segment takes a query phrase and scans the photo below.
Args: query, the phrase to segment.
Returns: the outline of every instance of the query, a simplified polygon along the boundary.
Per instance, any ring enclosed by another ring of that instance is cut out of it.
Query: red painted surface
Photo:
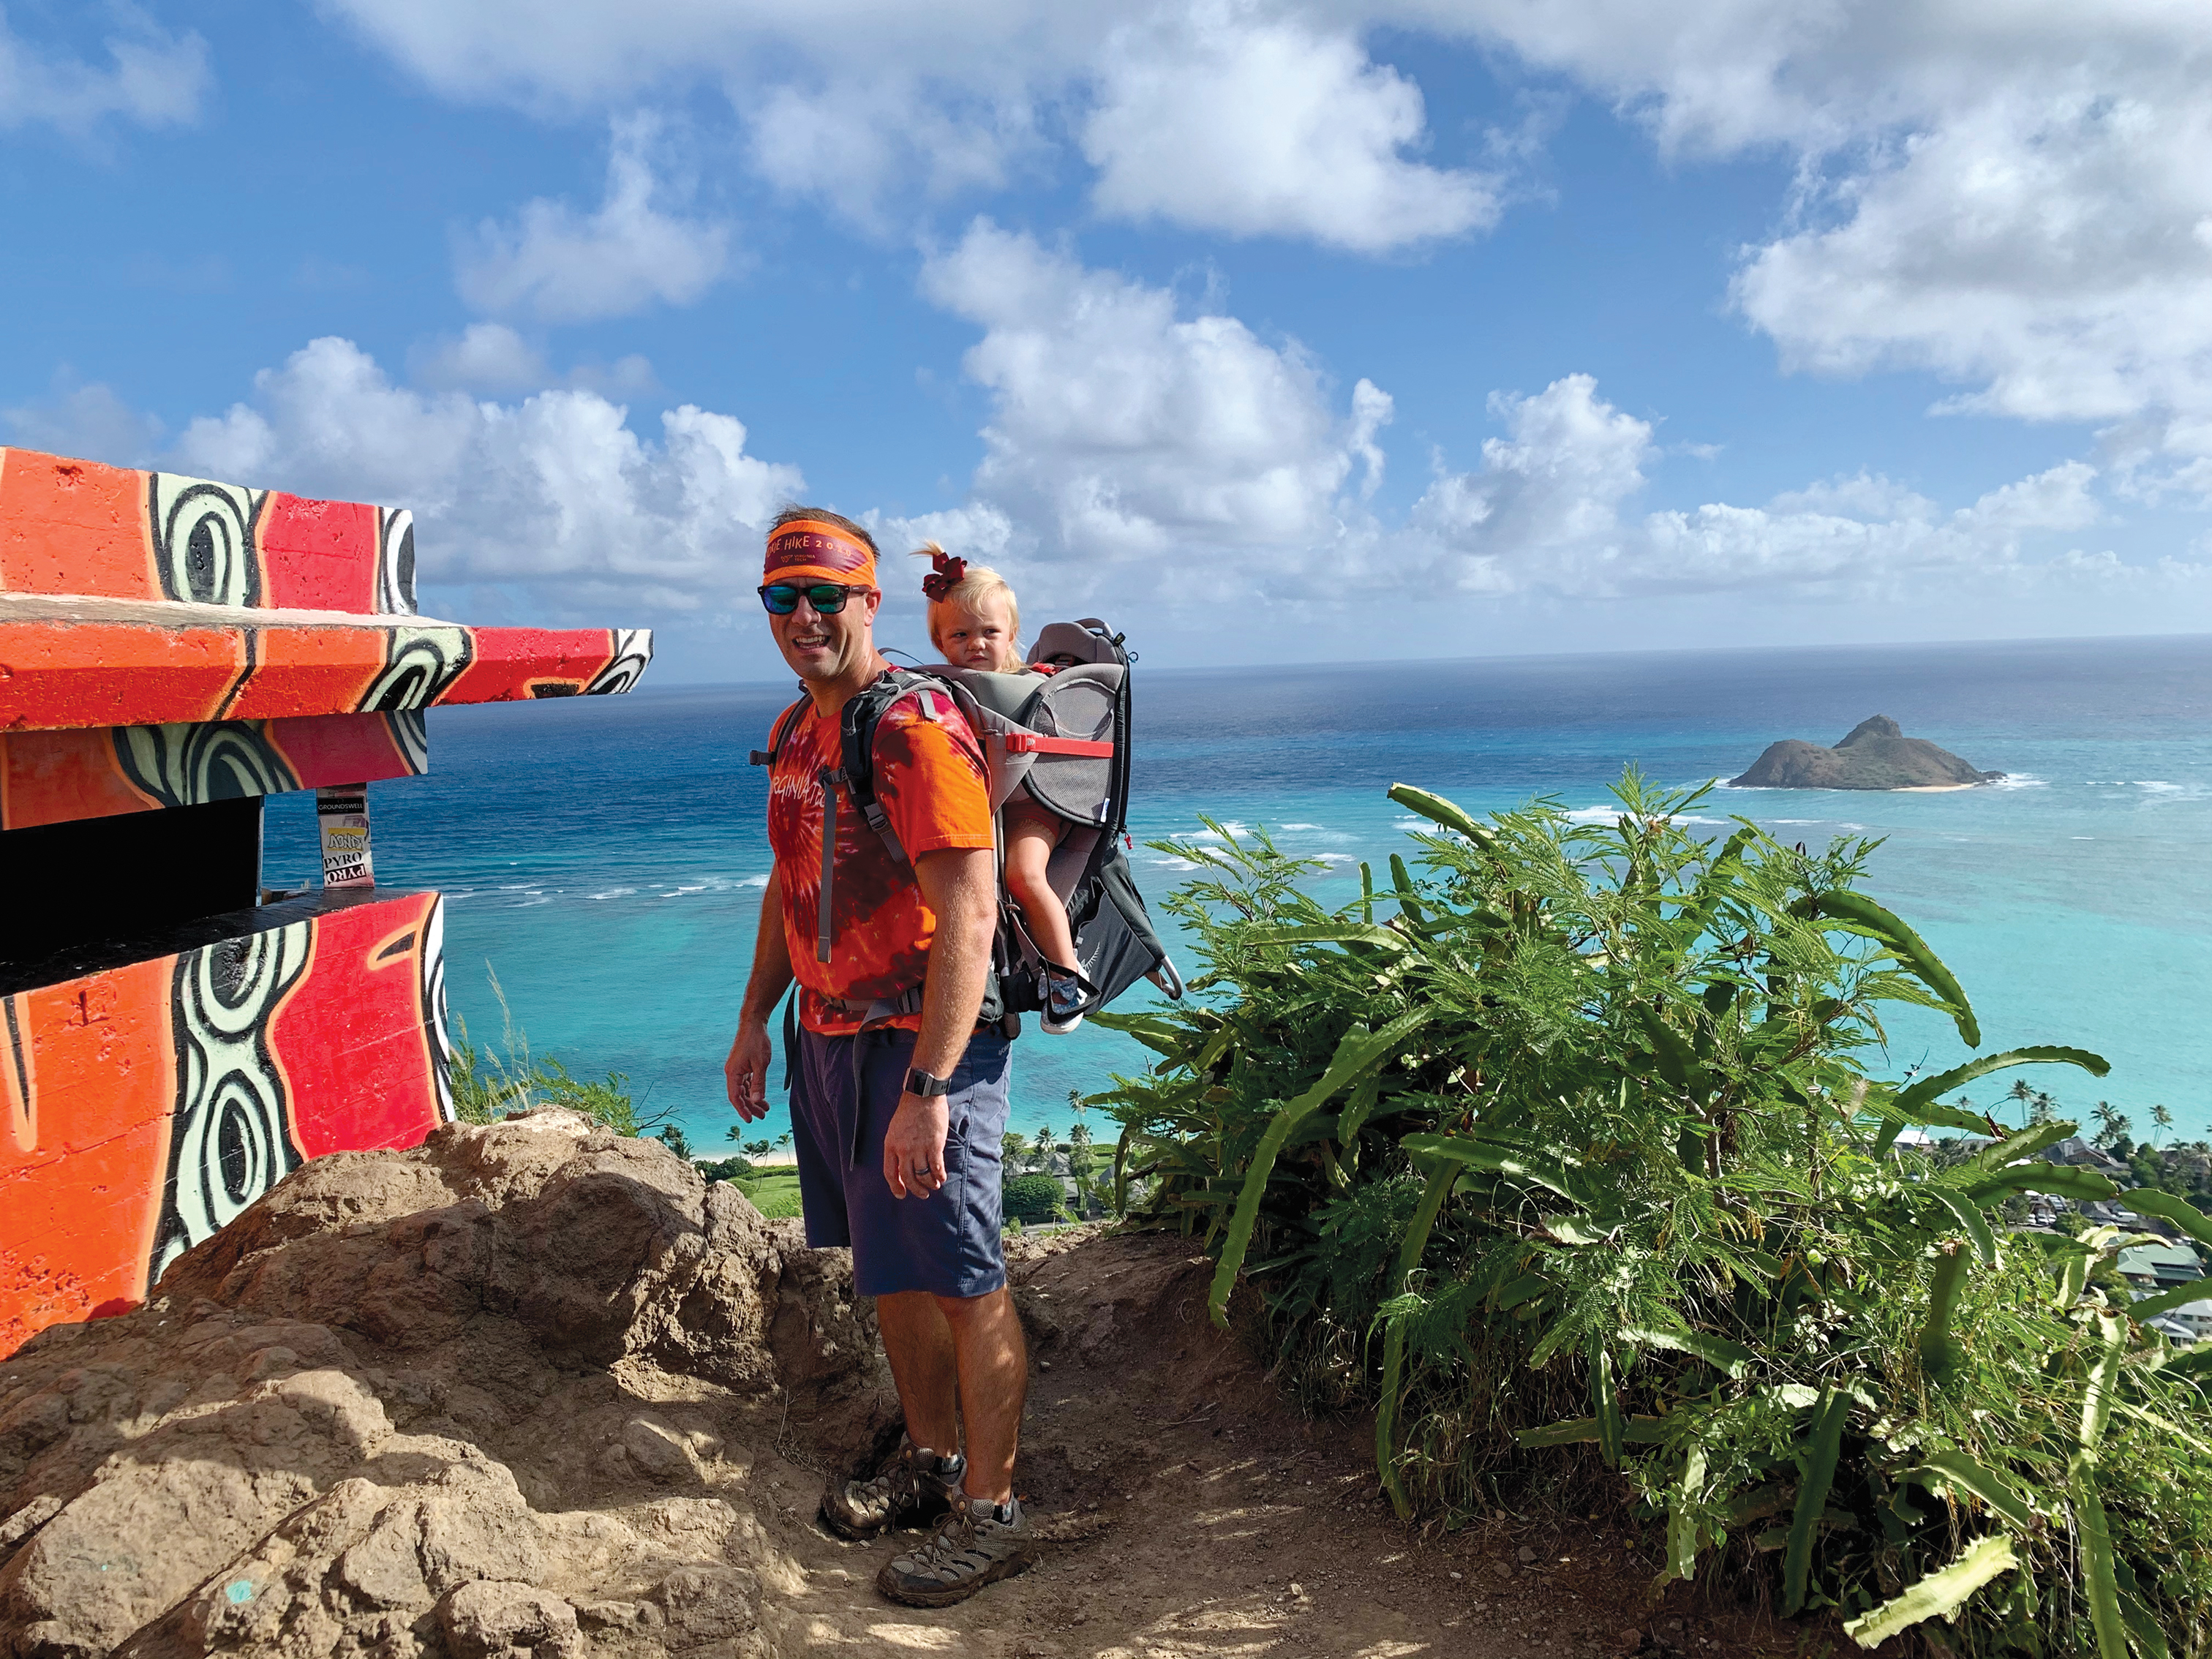
[[[264,505],[258,528],[264,573],[264,604],[270,608],[338,611],[361,614],[375,613],[374,582],[377,556],[378,510],[368,504],[314,501],[272,491]]]
[[[198,481],[11,448],[0,452],[0,592],[147,599],[189,599],[191,593],[165,589],[155,506],[157,478],[174,490]],[[233,498],[242,542],[236,556],[247,569],[243,601],[258,608],[335,611],[365,615],[379,611],[380,508],[363,503],[320,501],[283,494],[217,485]]]
[[[325,916],[316,928],[313,967],[277,1012],[271,1027],[272,1045],[296,1092],[291,1119],[295,1146],[305,1158],[337,1151],[413,1146],[428,1132],[421,1103],[437,1097],[436,1060],[418,1008],[425,936],[434,895],[424,894]]]
[[[217,1106],[189,1093],[206,1068],[179,1065],[179,1051],[197,1042],[189,990],[198,977],[235,972],[239,949],[212,945],[0,999],[0,1359],[46,1325],[123,1311],[145,1298],[161,1259],[208,1235],[228,1213],[210,1215],[203,1195],[225,1181]],[[228,1194],[223,1208],[241,1207],[304,1158],[340,1150],[415,1145],[443,1119],[442,1007],[431,1008],[441,935],[438,895],[412,892],[348,908],[258,934],[270,1000],[244,1052],[279,1123],[281,1153],[263,1164],[250,1190]]]
[[[303,789],[420,775],[392,728],[392,716],[368,713],[272,720],[264,728],[270,743],[288,760]]]
[[[613,659],[616,641],[609,630],[548,630],[528,629],[477,629],[477,649],[445,702],[482,702],[580,693]]]
[[[143,473],[11,447],[0,453],[0,592],[82,594],[129,599],[161,598],[147,533],[147,483]]]
[[[581,692],[617,660],[617,636],[609,631],[332,624],[323,628],[175,628],[144,623],[0,620],[0,732],[304,716],[357,710],[370,702],[388,708],[481,702]],[[448,666],[383,694],[393,652],[422,641]]]

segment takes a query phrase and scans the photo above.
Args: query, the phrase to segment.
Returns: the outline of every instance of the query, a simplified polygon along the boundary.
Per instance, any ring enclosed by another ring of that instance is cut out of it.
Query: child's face
[[[1005,672],[1015,642],[1009,608],[1003,595],[993,594],[976,611],[960,605],[945,605],[939,617],[936,642],[948,661],[954,665],[991,672]]]

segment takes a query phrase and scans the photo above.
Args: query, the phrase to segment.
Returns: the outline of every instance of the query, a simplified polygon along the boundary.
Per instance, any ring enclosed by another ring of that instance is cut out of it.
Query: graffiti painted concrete
[[[361,795],[368,782],[422,775],[429,763],[423,711],[432,706],[627,692],[652,659],[645,630],[477,629],[417,614],[415,527],[409,512],[0,449],[0,837],[97,818],[145,847],[130,879],[161,881],[161,813],[309,787]],[[410,1146],[453,1114],[443,988],[442,899],[357,882],[202,917],[185,886],[170,919],[137,939],[109,939],[104,921],[66,939],[0,938],[0,1358],[47,1324],[118,1313],[144,1299],[168,1262],[219,1229],[302,1162],[337,1151]],[[258,817],[240,820],[244,876],[258,860]],[[27,836],[21,858],[64,856]]]

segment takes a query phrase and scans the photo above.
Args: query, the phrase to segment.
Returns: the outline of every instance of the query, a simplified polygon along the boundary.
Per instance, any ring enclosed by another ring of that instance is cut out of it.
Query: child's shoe
[[[1090,987],[1078,970],[1047,962],[1044,968],[1045,988],[1045,1006],[1041,1014],[1040,1029],[1046,1034],[1064,1035],[1081,1026],[1085,1017],[1080,1010]]]

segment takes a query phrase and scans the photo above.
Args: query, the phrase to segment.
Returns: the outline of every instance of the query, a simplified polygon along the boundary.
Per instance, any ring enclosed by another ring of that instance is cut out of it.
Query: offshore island
[[[1877,714],[1862,722],[1832,749],[1794,738],[1771,743],[1747,770],[1730,781],[1734,787],[1917,791],[1962,790],[2002,780],[2004,772],[1979,770],[1963,759],[1925,739],[1905,737],[1895,720]]]

